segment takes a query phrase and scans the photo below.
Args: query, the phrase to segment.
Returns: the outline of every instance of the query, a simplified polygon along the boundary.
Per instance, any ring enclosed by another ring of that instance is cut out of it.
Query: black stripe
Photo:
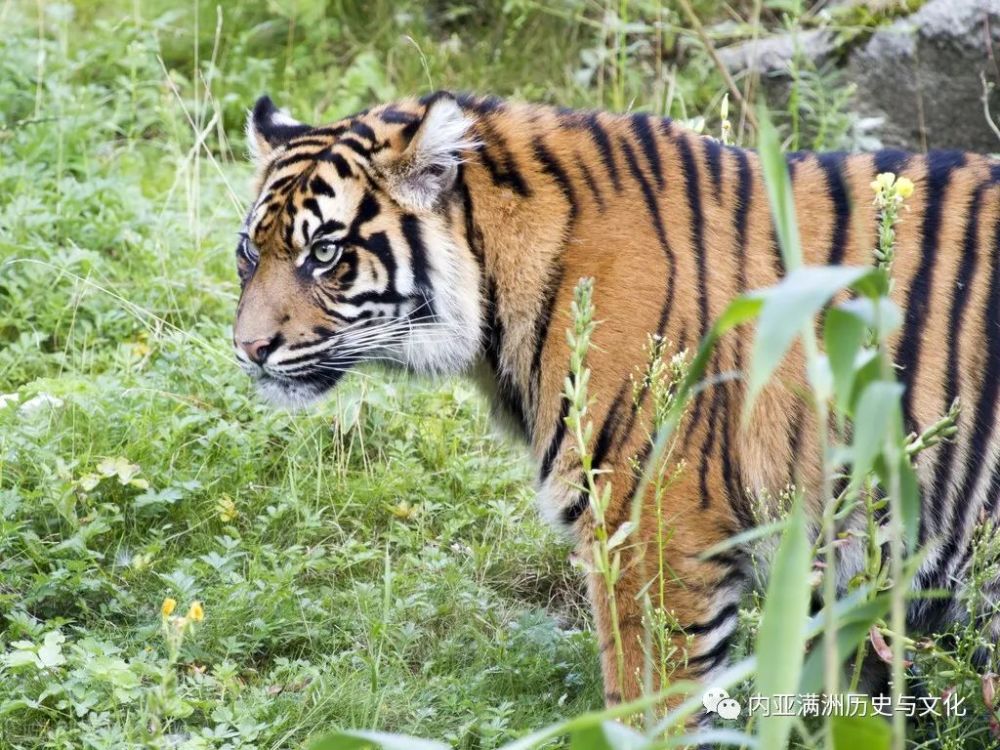
[[[599,211],[603,212],[606,207],[602,192],[593,175],[580,155],[576,154],[576,160],[583,175],[584,181],[598,206]]]
[[[706,652],[697,656],[688,659],[688,663],[689,667],[694,667],[695,674],[708,672],[726,660],[731,646],[732,638],[732,632],[719,641],[713,648]]]
[[[337,146],[346,147],[353,151],[363,158],[367,159],[370,155],[370,147],[353,137],[343,137],[337,141]]]
[[[695,250],[697,269],[698,303],[700,319],[699,328],[699,335],[702,339],[707,332],[709,323],[709,307],[707,274],[704,239],[704,219],[700,196],[700,173],[686,137],[682,136],[676,139],[676,144],[680,154],[685,181],[686,193],[691,216],[691,241]]]
[[[357,120],[351,123],[348,128],[348,132],[355,134],[370,141],[374,144],[377,140],[374,132],[369,125]]]
[[[545,147],[541,137],[535,137],[532,144],[535,156],[541,164],[542,171],[551,176],[557,183],[568,204],[570,221],[575,221],[578,211],[578,207],[574,189],[568,175],[554,155]]]
[[[562,511],[561,516],[561,521],[564,526],[572,526],[583,514],[589,507],[589,497],[587,492],[580,492],[576,500]]]
[[[418,115],[389,107],[378,113],[378,117],[386,124],[409,124],[420,119]]]
[[[895,359],[902,369],[901,377],[906,386],[903,396],[903,412],[908,430],[912,424],[912,395],[920,360],[920,351],[924,333],[924,328],[929,312],[929,303],[941,230],[941,223],[947,191],[953,171],[965,164],[965,155],[960,152],[932,152],[927,156],[926,203],[922,228],[921,263],[912,282],[905,308],[906,312],[902,338],[897,350]]]
[[[500,319],[495,285],[490,278],[487,283],[487,299],[484,336],[484,349],[487,360],[496,377],[498,399],[502,407],[508,412],[519,428],[526,439],[531,433],[524,407],[524,401],[519,389],[512,379],[501,367],[505,332],[503,324]]]
[[[303,209],[313,214],[322,223],[324,219],[323,215],[319,207],[318,201],[313,197],[304,198],[302,205]]]
[[[620,191],[622,187],[617,165],[615,161],[611,143],[607,133],[601,125],[597,113],[590,113],[586,118],[586,125],[594,142],[600,153],[601,160],[609,174],[613,186],[616,191]]]
[[[684,633],[690,635],[703,635],[713,631],[738,614],[738,603],[733,602],[727,605],[720,610],[713,618],[706,622],[693,624],[683,627]]]
[[[312,132],[308,136],[300,137],[290,140],[285,148],[290,152],[301,147],[312,147],[327,148],[332,145],[331,141],[320,138],[312,137]]]
[[[954,288],[949,318],[948,349],[944,402],[946,410],[959,394],[959,346],[965,314],[978,261],[979,212],[983,192],[988,186],[988,182],[977,186],[970,205],[962,249],[962,256]],[[939,529],[951,529],[958,503],[964,500],[962,496],[956,497],[954,505],[948,506],[948,487],[951,479],[956,449],[956,441],[945,441],[938,449],[937,461],[929,485],[933,487],[930,497],[934,499],[935,506],[948,512]],[[926,537],[928,513],[921,513],[919,541],[923,542]]]
[[[668,286],[658,326],[658,332],[663,333],[672,303],[676,265],[676,258],[668,242],[657,202],[657,198],[649,182],[643,173],[629,144],[623,139],[620,144],[630,172],[640,187],[646,207],[654,226],[658,241],[668,263]]]
[[[785,157],[789,178],[790,181],[794,181],[796,174],[796,170],[797,164],[807,159],[811,154],[811,152],[804,151],[786,152]]]
[[[676,258],[667,238],[658,206],[656,194],[640,168],[633,151],[626,140],[622,139],[620,144],[631,175],[640,187],[646,207],[654,226],[661,249],[667,262],[667,286],[662,304],[656,332],[660,336],[664,335],[672,308],[676,275]],[[628,421],[625,429],[621,431],[620,445],[626,444],[629,439],[634,422],[634,418]],[[645,387],[638,401],[634,406],[633,414],[644,402],[649,390]],[[661,128],[669,133],[670,120],[661,120]],[[633,478],[633,488],[626,496],[630,497],[635,488]],[[643,450],[648,453],[648,443]]]
[[[548,277],[545,281],[544,298],[538,315],[535,320],[534,331],[534,349],[532,357],[532,369],[535,392],[534,403],[536,414],[540,413],[541,389],[541,362],[545,344],[548,339],[549,330],[557,296],[563,281],[564,271],[562,264],[557,259],[554,268],[550,268]]]
[[[325,150],[315,151],[294,152],[280,158],[268,167],[268,174],[273,173],[292,165],[307,161],[325,161],[329,153]]]
[[[720,143],[712,137],[704,137],[702,141],[705,159],[712,179],[713,189],[717,196],[721,198],[722,186],[722,148]]]
[[[701,505],[703,509],[710,506],[710,495],[708,483],[709,477],[709,464],[712,452],[714,448],[716,432],[715,423],[721,404],[724,388],[721,384],[717,384],[712,387],[712,398],[709,408],[708,419],[706,427],[706,436],[701,450],[699,475],[700,479]],[[692,422],[692,426],[696,425],[696,422]]]
[[[697,278],[696,284],[699,315],[699,341],[705,337],[709,324],[708,286],[704,238],[704,220],[700,197],[700,174],[687,137],[682,135],[675,140],[681,160],[681,164],[685,182],[685,188],[690,214],[690,239],[695,255]],[[701,463],[701,488],[703,492],[701,500],[702,508],[707,507],[710,501],[707,490],[708,457],[706,451],[710,449],[709,441],[713,439],[713,426],[710,422],[706,428],[706,444],[702,446]],[[696,395],[690,424],[695,428],[699,427],[705,394],[701,392]]]
[[[480,119],[476,123],[483,137],[484,146],[477,151],[479,158],[490,173],[493,183],[498,186],[505,185],[521,196],[529,196],[531,192],[516,165],[515,159],[502,135],[498,133],[488,119]],[[498,154],[498,160],[493,159],[491,153],[494,149]]]
[[[309,188],[314,195],[320,195],[328,197],[335,197],[335,192],[330,184],[320,176],[314,174],[309,183]]]
[[[429,276],[429,263],[425,245],[422,236],[420,223],[416,216],[409,214],[403,216],[401,223],[401,229],[410,249],[411,259],[411,264],[415,287],[422,291],[428,291],[432,288]]]
[[[904,151],[893,149],[884,149],[875,153],[873,162],[876,173],[890,172],[897,175],[908,165],[911,155]]]
[[[611,406],[606,415],[599,431],[592,455],[592,466],[596,469],[601,467],[613,442],[615,430],[619,423],[619,413],[623,405],[626,394],[631,381],[626,381],[621,385]]]
[[[474,209],[471,193],[465,180],[465,164],[460,164],[458,168],[458,175],[457,180],[461,195],[465,224],[465,237],[467,245],[479,264],[485,276],[485,271],[483,267],[483,234],[475,222]]]
[[[561,398],[561,407],[558,419],[552,436],[541,461],[540,474],[540,478],[543,482],[551,473],[552,467],[566,433],[567,428],[565,420],[568,415],[570,405],[569,400],[565,398]]]
[[[310,135],[317,136],[321,136],[334,138],[338,137],[346,130],[346,126],[342,125],[338,125],[336,126],[324,126],[313,128]]]
[[[834,223],[831,243],[827,258],[827,265],[838,265],[842,263],[845,254],[851,211],[851,205],[847,190],[843,179],[842,168],[845,157],[843,153],[832,152],[818,155],[818,162],[826,177],[827,186],[834,210]]]
[[[638,114],[631,117],[631,128],[639,143],[645,156],[658,188],[663,189],[664,181],[660,156],[655,138],[649,124],[648,115]]]
[[[734,221],[736,237],[737,273],[738,280],[737,284],[739,293],[745,292],[747,286],[746,269],[746,246],[748,222],[752,198],[753,180],[749,160],[745,151],[741,149],[730,149],[737,161],[738,184],[737,191],[737,204],[734,215]]]
[[[973,413],[973,425],[965,460],[963,482],[955,497],[955,504],[964,503],[967,513],[971,513],[975,505],[972,493],[977,485],[983,469],[991,435],[997,420],[998,395],[1000,395],[1000,219],[995,225],[993,247],[990,256],[990,274],[987,299],[984,317],[983,334],[987,351],[986,366],[977,403]],[[967,518],[960,524],[953,524],[940,559],[937,578],[940,582],[947,577],[947,561],[957,550],[960,536],[969,523]],[[991,512],[997,502],[996,496],[986,498],[987,508]]]

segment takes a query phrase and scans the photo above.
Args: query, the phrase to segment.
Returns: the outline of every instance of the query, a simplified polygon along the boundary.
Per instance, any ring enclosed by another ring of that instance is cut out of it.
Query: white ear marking
[[[454,183],[462,153],[478,148],[480,144],[468,134],[474,122],[462,109],[456,100],[449,95],[441,95],[428,105],[420,126],[396,164],[390,164],[388,168],[391,185],[390,190],[396,199],[417,209],[427,210],[432,209],[439,199]]]
[[[311,127],[294,119],[285,110],[279,110],[268,96],[264,95],[258,99],[253,108],[248,114],[245,128],[248,146],[252,159],[258,163],[267,158],[274,150],[293,138],[309,131]]]

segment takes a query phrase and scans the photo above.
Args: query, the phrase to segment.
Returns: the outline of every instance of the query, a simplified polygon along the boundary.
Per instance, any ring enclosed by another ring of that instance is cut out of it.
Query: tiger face
[[[239,232],[236,254],[241,291],[232,338],[237,360],[270,402],[292,407],[304,406],[322,396],[356,365],[373,360],[424,373],[453,373],[467,369],[480,349],[481,309],[479,267],[454,217],[461,208],[455,187],[463,153],[476,146],[467,134],[470,123],[454,99],[444,96],[425,103],[384,107],[329,126],[314,128],[291,119],[263,96],[248,117],[248,142],[257,167],[257,196]]]

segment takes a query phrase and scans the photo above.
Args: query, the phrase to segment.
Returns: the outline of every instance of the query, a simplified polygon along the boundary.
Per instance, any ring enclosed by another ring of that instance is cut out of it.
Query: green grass
[[[596,653],[565,544],[544,530],[534,511],[529,468],[520,449],[496,438],[479,395],[467,383],[416,383],[375,371],[356,375],[316,414],[291,415],[264,408],[232,361],[230,323],[237,292],[232,249],[250,170],[242,161],[241,114],[259,92],[270,90],[308,117],[331,118],[379,98],[427,88],[418,47],[398,39],[404,26],[421,26],[418,10],[373,38],[360,22],[312,50],[279,16],[266,23],[240,7],[224,14],[214,104],[192,85],[192,9],[165,17],[151,3],[102,11],[47,5],[40,20],[32,3],[0,5],[5,30],[0,49],[0,394],[0,653],[0,748],[139,746],[167,652],[158,610],[164,597],[204,601],[205,621],[184,642],[175,704],[161,709],[182,747],[292,747],[315,731],[333,727],[376,726],[447,737],[461,747],[488,747],[542,722],[601,704]],[[192,155],[193,127],[219,112],[232,143],[209,132],[214,159]],[[53,665],[14,663],[54,630],[65,636]],[[441,52],[429,70],[465,69],[469,88],[482,86],[494,58],[472,69]],[[214,13],[205,11],[198,36],[202,60],[211,58]],[[101,476],[101,463],[121,458],[124,478]],[[156,56],[161,53],[181,96],[172,94]],[[511,67],[508,80],[530,80],[524,64]],[[475,47],[454,53],[464,61],[482,57]],[[288,54],[276,38],[296,41]]]

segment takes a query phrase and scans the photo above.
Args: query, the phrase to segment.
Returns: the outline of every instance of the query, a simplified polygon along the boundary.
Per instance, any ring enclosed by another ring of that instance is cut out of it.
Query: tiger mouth
[[[259,393],[272,405],[297,410],[308,406],[318,401],[336,386],[346,373],[342,371],[305,375],[297,377],[273,374],[262,369],[259,373],[250,374]]]

